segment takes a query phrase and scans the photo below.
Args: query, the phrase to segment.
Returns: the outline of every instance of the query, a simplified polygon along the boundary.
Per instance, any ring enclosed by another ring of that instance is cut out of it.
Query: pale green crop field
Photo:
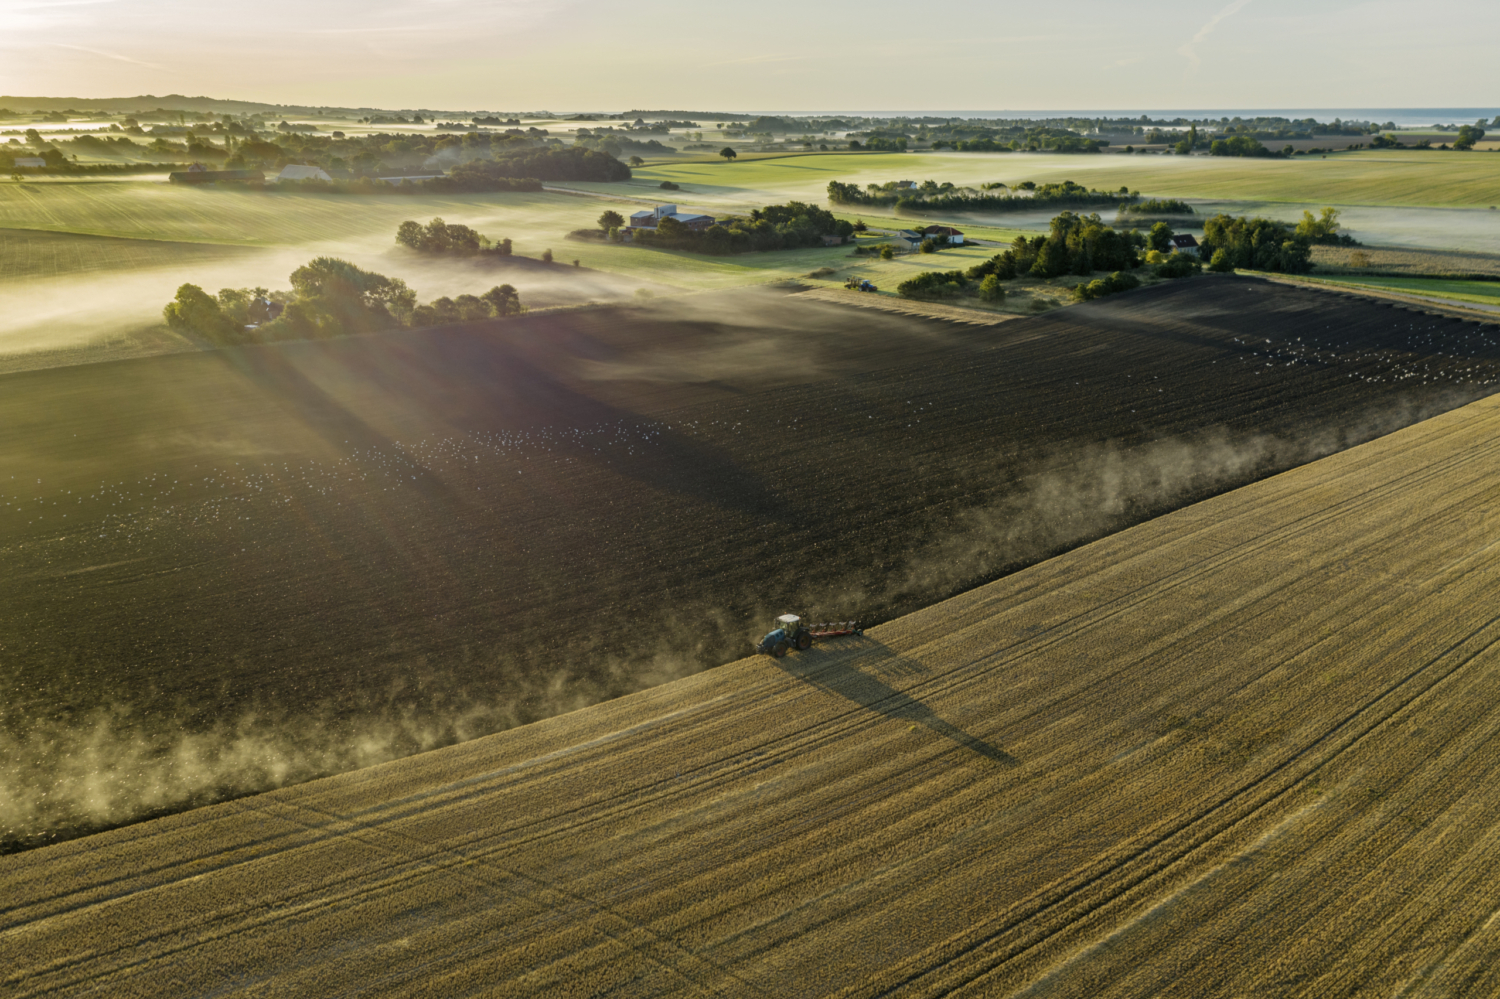
[[[1322,283],[1372,287],[1436,298],[1442,298],[1493,306],[1500,306],[1500,282],[1449,280],[1414,278],[1364,277],[1344,277],[1332,278],[1319,276],[1317,280]]]
[[[753,205],[792,199],[823,202],[829,179],[861,184],[901,179],[950,181],[959,184],[1073,181],[1106,191],[1125,186],[1147,195],[1226,200],[1384,206],[1483,207],[1500,202],[1500,155],[1481,153],[1360,151],[1329,156],[1260,160],[1200,156],[996,154],[977,153],[809,154],[732,162],[687,162],[647,164],[628,183],[607,185],[568,185],[656,200],[675,199],[697,205]],[[660,191],[663,179],[683,185],[681,191]]]

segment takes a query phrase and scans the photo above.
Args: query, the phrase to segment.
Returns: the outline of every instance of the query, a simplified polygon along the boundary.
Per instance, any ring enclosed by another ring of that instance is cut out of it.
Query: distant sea
[[[1472,108],[1331,108],[1309,109],[1209,109],[1181,110],[1125,109],[1103,110],[872,110],[784,111],[764,113],[805,116],[814,115],[855,115],[869,117],[945,117],[1013,119],[1038,119],[1068,117],[1091,118],[1139,118],[1142,114],[1154,119],[1217,120],[1223,118],[1281,117],[1290,119],[1313,118],[1320,122],[1331,122],[1335,119],[1394,123],[1397,127],[1423,127],[1438,124],[1474,124],[1481,116],[1489,122],[1500,113],[1500,107],[1476,107]]]

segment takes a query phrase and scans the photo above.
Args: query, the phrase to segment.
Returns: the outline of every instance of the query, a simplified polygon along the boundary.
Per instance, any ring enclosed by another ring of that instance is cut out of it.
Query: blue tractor
[[[863,635],[863,629],[857,621],[818,623],[810,625],[803,624],[798,615],[784,614],[775,620],[776,627],[766,635],[756,647],[756,652],[780,658],[793,648],[803,652],[812,646],[814,639],[820,640],[851,635]]]
[[[784,656],[793,648],[804,650],[810,648],[813,642],[813,633],[801,625],[799,615],[785,614],[775,620],[776,627],[763,638],[757,647],[757,652],[779,658]]]

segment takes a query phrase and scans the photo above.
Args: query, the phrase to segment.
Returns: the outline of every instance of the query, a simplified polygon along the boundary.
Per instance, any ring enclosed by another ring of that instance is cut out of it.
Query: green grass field
[[[255,250],[234,245],[85,235],[25,229],[0,229],[0,272],[9,281],[167,267],[188,266],[203,262],[242,259]]]
[[[1440,298],[1491,306],[1500,306],[1500,282],[1471,281],[1392,277],[1328,277],[1319,275],[1316,280],[1323,283],[1376,288],[1434,298]]]
[[[829,179],[862,184],[899,179],[934,179],[972,185],[982,182],[1057,181],[1067,179],[1109,191],[1124,185],[1146,194],[1208,199],[1351,205],[1398,205],[1444,207],[1486,207],[1500,200],[1500,156],[1478,153],[1360,151],[1321,158],[1254,160],[1209,157],[942,153],[797,155],[724,163],[699,162],[650,164],[637,170],[634,180],[620,185],[571,185],[653,198],[674,198],[700,205],[748,205],[793,199],[822,201]],[[657,186],[665,179],[683,185],[680,192],[661,192]]]
[[[994,253],[989,248],[888,262],[850,257],[848,246],[716,258],[570,239],[573,230],[593,227],[602,210],[671,201],[709,211],[736,211],[794,199],[824,204],[827,183],[931,178],[963,183],[1071,180],[1104,190],[1127,186],[1142,193],[1296,208],[1304,204],[1360,205],[1347,214],[1390,215],[1395,239],[1367,227],[1360,234],[1368,242],[1400,242],[1407,229],[1415,245],[1477,249],[1493,228],[1489,211],[1452,211],[1500,201],[1500,156],[1370,152],[1319,159],[1252,161],[1200,157],[838,153],[748,156],[735,163],[690,158],[646,165],[626,184],[560,184],[583,192],[362,196],[182,187],[158,177],[62,179],[0,184],[0,269],[10,280],[0,286],[0,355],[59,350],[118,338],[128,329],[137,345],[179,285],[285,287],[290,271],[314,255],[331,254],[408,281],[425,298],[476,291],[509,280],[532,306],[618,300],[640,290],[669,294],[797,279],[823,267],[835,268],[837,284],[852,273],[891,288],[910,270],[968,266],[951,260]],[[519,255],[533,259],[552,249],[558,267],[488,272],[398,252],[392,237],[399,222],[435,218],[474,227],[492,238],[511,238]],[[972,238],[1006,243],[1024,226],[1044,225],[1048,212],[971,218],[903,217],[880,210],[840,214],[880,229],[952,220]],[[678,192],[660,189],[663,179],[680,184]],[[174,339],[146,337],[151,343],[180,345]]]

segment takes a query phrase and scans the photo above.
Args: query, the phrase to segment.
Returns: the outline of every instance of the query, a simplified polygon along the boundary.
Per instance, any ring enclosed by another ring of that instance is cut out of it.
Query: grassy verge
[[[1464,279],[1471,275],[1492,276],[1500,280],[1500,255],[1439,250],[1416,250],[1382,247],[1341,247],[1319,246],[1313,248],[1313,260],[1321,276],[1332,276],[1360,279],[1364,277],[1396,277]],[[1356,267],[1357,259],[1364,261]]]
[[[1302,279],[1324,284],[1351,287],[1361,287],[1431,298],[1445,299],[1500,308],[1500,282],[1391,277],[1319,277]]]

